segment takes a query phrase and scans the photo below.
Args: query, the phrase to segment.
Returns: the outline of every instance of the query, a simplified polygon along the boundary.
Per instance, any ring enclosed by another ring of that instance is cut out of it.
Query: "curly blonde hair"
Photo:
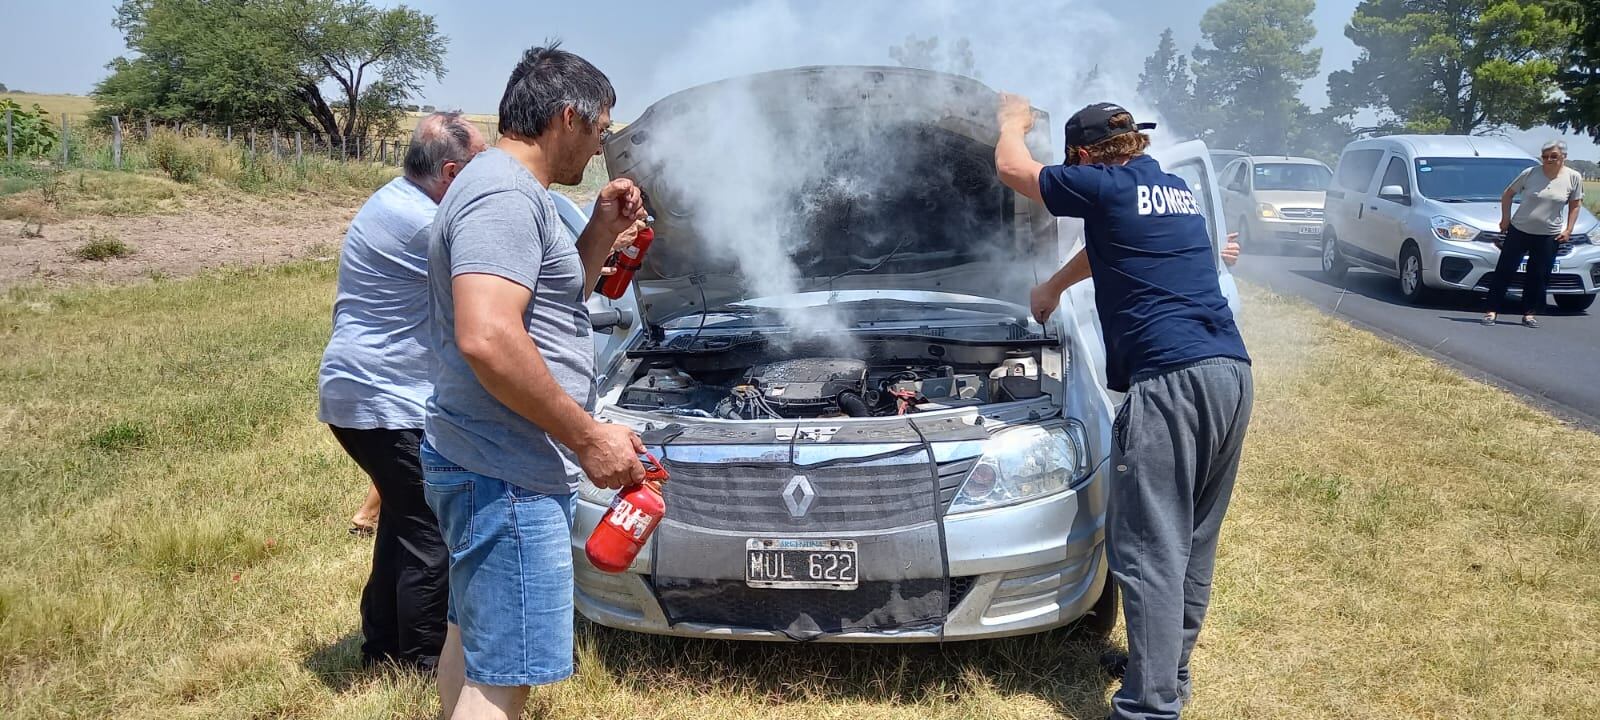
[[[1150,146],[1150,137],[1144,133],[1137,130],[1119,135],[1090,146],[1069,146],[1068,151],[1070,157],[1076,158],[1080,150],[1088,152],[1089,157],[1088,164],[1120,164],[1140,155]],[[1112,117],[1108,124],[1113,129],[1131,128],[1135,125],[1131,114],[1121,113]]]

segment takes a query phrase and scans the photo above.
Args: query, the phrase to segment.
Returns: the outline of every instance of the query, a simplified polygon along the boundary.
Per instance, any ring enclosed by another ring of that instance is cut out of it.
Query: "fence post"
[[[203,123],[202,126],[201,137],[207,139],[209,138],[208,124]]]
[[[296,130],[295,137],[295,157],[297,165],[303,161],[303,149],[301,132]]]
[[[348,136],[341,133],[341,144],[340,149],[341,155],[341,159],[348,159]]]
[[[226,129],[226,142],[231,145],[232,139],[232,129],[230,124]]]
[[[62,163],[64,168],[70,160],[69,154],[70,142],[70,131],[67,114],[63,112],[61,116],[62,130]]]
[[[119,117],[114,115],[111,118],[113,125],[113,141],[112,145],[113,163],[115,170],[122,170],[122,125]]]
[[[275,160],[280,156],[280,143],[279,130],[275,129],[274,128],[272,136],[272,149]]]
[[[145,141],[148,143],[151,139],[153,134],[152,131],[152,123],[149,117],[146,117],[144,121],[144,129]]]
[[[250,154],[254,156],[256,152],[256,131],[254,127],[251,127],[248,134],[249,150]]]
[[[14,160],[12,121],[12,109],[7,109],[5,114],[6,136],[6,145],[7,161],[10,162]]]

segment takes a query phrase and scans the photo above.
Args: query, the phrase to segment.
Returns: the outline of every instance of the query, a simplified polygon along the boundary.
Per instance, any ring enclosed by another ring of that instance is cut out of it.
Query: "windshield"
[[[1255,190],[1280,191],[1326,191],[1332,176],[1331,170],[1321,165],[1276,163],[1278,164],[1256,164],[1254,172],[1254,186]]]
[[[1538,163],[1532,159],[1504,158],[1418,158],[1416,164],[1420,195],[1443,202],[1489,202],[1497,200],[1518,174],[1527,168]]]

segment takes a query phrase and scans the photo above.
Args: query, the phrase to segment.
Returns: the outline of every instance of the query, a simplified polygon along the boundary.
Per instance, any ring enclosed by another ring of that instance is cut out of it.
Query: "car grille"
[[[765,533],[816,530],[823,527],[835,532],[871,532],[923,522],[933,515],[937,501],[939,514],[949,506],[976,457],[939,464],[938,497],[932,496],[927,456],[918,451],[898,462],[893,458],[862,462],[842,462],[819,467],[806,467],[787,464],[756,464],[696,463],[664,458],[663,463],[673,479],[666,487],[672,519],[688,525],[730,531]],[[804,475],[815,495],[803,518],[792,517],[783,493],[797,475]]]
[[[1504,241],[1506,237],[1503,233],[1495,232],[1480,232],[1475,238],[1476,241],[1487,243],[1500,243]]]
[[[1321,208],[1282,208],[1279,212],[1280,216],[1285,219],[1296,220],[1324,220],[1324,210]]]
[[[887,581],[864,581],[853,591],[751,588],[742,581],[661,579],[645,575],[646,582],[659,591],[658,582],[673,585],[691,584],[697,602],[677,606],[670,621],[706,624],[721,627],[778,631],[800,639],[811,639],[821,634],[899,630],[938,630],[947,615],[964,600],[975,585],[976,577]]]
[[[1567,273],[1551,274],[1546,288],[1551,291],[1583,291],[1583,283],[1581,275]],[[1508,287],[1514,289],[1521,289],[1526,279],[1525,273],[1516,273],[1509,282]],[[1491,271],[1483,276],[1479,282],[1480,286],[1486,289],[1492,286],[1496,278],[1496,273]]]

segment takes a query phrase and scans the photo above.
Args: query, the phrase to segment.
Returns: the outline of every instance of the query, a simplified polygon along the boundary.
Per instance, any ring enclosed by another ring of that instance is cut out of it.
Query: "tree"
[[[432,17],[402,6],[380,10],[364,0],[122,0],[115,24],[136,56],[116,58],[108,65],[112,72],[94,91],[99,113],[228,124],[291,125],[328,136],[336,145],[348,136],[394,132],[404,99],[419,90],[423,76],[443,77],[446,39],[439,33]]]
[[[1188,57],[1177,51],[1172,30],[1168,28],[1162,32],[1157,48],[1145,61],[1137,89],[1138,94],[1151,103],[1171,130],[1179,136],[1202,137],[1210,130],[1198,115],[1194,99],[1194,80],[1190,72]]]
[[[1600,142],[1600,4],[1593,0],[1579,1],[1561,4],[1558,16],[1572,23],[1576,29],[1563,55],[1557,81],[1563,97],[1554,107],[1550,120],[1551,124],[1561,128],[1588,134]]]
[[[1576,170],[1586,179],[1595,179],[1600,178],[1600,165],[1593,161],[1569,159],[1566,164]]]
[[[1304,111],[1297,97],[1303,81],[1317,75],[1322,50],[1305,48],[1315,35],[1315,26],[1309,15],[1314,8],[1314,0],[1223,0],[1206,11],[1201,22],[1202,37],[1211,47],[1196,47],[1194,69],[1197,107],[1216,108],[1217,118],[1211,124],[1218,145],[1238,147],[1261,153],[1286,152],[1297,113]]]
[[[1551,14],[1543,0],[1362,0],[1345,34],[1363,51],[1350,69],[1329,75],[1330,103],[1346,118],[1366,108],[1385,113],[1379,127],[1402,126],[1409,131],[1481,134],[1512,126],[1527,129],[1549,118],[1549,100],[1556,91],[1557,58],[1571,36],[1571,24]]]
[[[941,39],[937,36],[920,39],[912,33],[901,45],[889,47],[888,55],[901,66],[944,72],[975,78],[979,77],[969,40],[964,37],[958,38],[949,48],[941,48]]]
[[[7,87],[4,83],[0,83],[0,92],[9,92],[8,88]]]

